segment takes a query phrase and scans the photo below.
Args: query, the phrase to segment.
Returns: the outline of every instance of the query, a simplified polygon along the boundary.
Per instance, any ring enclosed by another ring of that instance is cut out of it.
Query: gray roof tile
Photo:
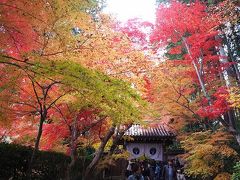
[[[165,124],[160,124],[155,126],[145,127],[138,124],[133,124],[132,127],[125,132],[124,136],[130,136],[135,137],[133,136],[144,137],[163,137],[176,136],[174,132]]]

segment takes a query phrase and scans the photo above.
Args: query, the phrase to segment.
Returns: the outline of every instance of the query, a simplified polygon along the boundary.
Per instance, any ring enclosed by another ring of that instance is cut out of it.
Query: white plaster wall
[[[148,158],[153,159],[157,161],[162,161],[163,159],[163,151],[162,144],[154,143],[127,143],[126,146],[127,151],[132,155],[128,158],[131,159],[133,159],[138,158],[144,155],[145,156]],[[133,151],[134,148],[138,148],[139,150],[139,154],[134,154]],[[151,154],[150,151],[151,148],[156,148],[156,152],[155,154]]]

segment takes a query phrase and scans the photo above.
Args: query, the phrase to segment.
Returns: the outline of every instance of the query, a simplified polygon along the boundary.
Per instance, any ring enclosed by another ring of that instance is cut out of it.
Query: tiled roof
[[[176,136],[174,132],[168,126],[164,124],[157,125],[152,127],[145,127],[138,124],[135,124],[125,132],[124,136],[139,137],[157,137],[161,138],[168,137],[174,137]]]

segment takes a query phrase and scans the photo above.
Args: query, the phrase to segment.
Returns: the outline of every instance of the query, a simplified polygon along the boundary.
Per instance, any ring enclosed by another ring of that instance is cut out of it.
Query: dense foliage
[[[1,42],[1,47],[0,59],[2,79],[1,84],[1,140],[6,141],[8,137],[12,142],[34,146],[28,169],[28,174],[34,166],[37,150],[42,149],[55,150],[67,153],[71,157],[71,161],[68,165],[68,177],[76,162],[78,145],[82,144],[89,146],[95,145],[97,152],[86,173],[86,177],[100,160],[106,146],[111,140],[114,133],[122,125],[130,126],[134,121],[140,121],[141,114],[144,104],[139,94],[131,86],[131,79],[139,89],[142,85],[141,75],[136,75],[141,68],[136,68],[137,64],[144,67],[148,64],[145,60],[143,53],[131,47],[129,40],[112,28],[112,23],[109,18],[104,15],[100,14],[101,2],[80,0],[76,1],[48,1],[32,1],[29,5],[29,1],[4,1],[0,3],[1,13],[1,28],[0,32]],[[134,74],[130,77],[127,75],[129,71]],[[86,134],[94,134],[94,136],[86,136]],[[113,147],[118,142],[113,142]]]
[[[239,162],[235,164],[237,165],[234,166],[234,172],[232,176],[232,180],[236,180],[240,178],[240,163]]]
[[[104,167],[104,163],[113,155],[119,141],[127,129],[134,123],[141,123],[144,118],[157,121],[161,119],[179,131],[179,139],[186,152],[183,157],[186,162],[185,171],[191,178],[220,179],[229,178],[233,168],[233,164],[239,159],[238,148],[232,147],[237,141],[240,145],[239,116],[240,99],[239,94],[240,75],[239,64],[240,57],[239,4],[236,0],[214,1],[160,0],[156,12],[156,20],[154,24],[133,19],[124,24],[116,22],[106,15],[101,13],[101,9],[104,5],[102,1],[73,0],[69,1],[53,0],[42,1],[38,0],[30,2],[26,0],[17,1],[11,0],[2,0],[0,4],[0,134],[0,140],[35,147],[32,151],[19,146],[15,148],[23,148],[20,153],[28,152],[16,167],[25,169],[10,172],[14,173],[27,172],[23,176],[30,176],[36,166],[45,166],[45,160],[53,159],[49,166],[49,170],[39,171],[39,175],[47,177],[49,173],[58,173],[62,177],[63,170],[52,169],[51,163],[58,163],[56,158],[38,154],[41,149],[67,153],[71,158],[59,155],[60,169],[65,169],[65,176],[70,180],[72,170],[78,165],[79,148],[95,147],[95,152],[87,167],[84,167],[84,178],[89,179],[90,173],[96,169],[98,165]],[[102,158],[107,150],[109,157]],[[239,176],[236,171],[233,177]],[[9,177],[6,172],[3,167],[4,174]],[[7,148],[16,147],[3,145]],[[238,165],[234,168],[237,172]],[[39,156],[43,157],[40,161]]]
[[[186,161],[186,171],[192,178],[219,179],[229,179],[233,166],[232,160],[236,161],[238,158],[238,153],[230,146],[239,141],[239,109],[237,108],[239,104],[239,45],[239,5],[237,1],[170,1],[158,1],[159,5],[156,11],[156,23],[147,27],[153,30],[147,35],[140,35],[146,31],[142,29],[141,22],[133,24],[129,23],[129,30],[134,29],[137,34],[128,34],[133,41],[138,40],[140,45],[146,43],[145,39],[149,39],[148,46],[149,46],[153,57],[159,57],[159,59],[155,59],[156,64],[152,73],[148,74],[148,95],[154,107],[160,114],[163,120],[166,121],[179,131],[179,137],[186,151],[184,158]],[[218,141],[226,141],[226,145],[225,150],[232,155],[226,154],[221,154],[222,152],[218,146]],[[161,52],[165,52],[165,56],[160,56]],[[149,38],[139,39],[140,36]]]
[[[27,179],[27,174],[28,164],[30,159],[33,148],[19,145],[12,144],[8,144],[0,143],[0,151],[1,155],[0,160],[0,179],[7,179],[11,178],[16,179]],[[53,152],[41,151],[36,154],[36,159],[31,172],[33,179],[52,179],[53,176],[56,180],[65,178],[65,175],[68,164],[70,161],[70,157],[65,155],[61,153]],[[80,175],[83,170],[83,159],[78,159],[76,165],[73,169],[72,173],[72,177],[82,176]],[[85,166],[89,161],[87,159]]]

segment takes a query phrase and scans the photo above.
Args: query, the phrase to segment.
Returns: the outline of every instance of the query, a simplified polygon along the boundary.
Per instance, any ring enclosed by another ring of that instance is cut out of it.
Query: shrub
[[[238,161],[234,167],[234,172],[232,176],[232,180],[239,180],[240,178],[240,161],[239,163]]]
[[[28,166],[29,161],[33,150],[33,148],[19,145],[15,144],[10,144],[0,143],[0,179],[7,179],[11,178],[15,180],[16,179],[26,179],[26,174]],[[43,180],[50,180],[55,179],[53,180],[64,179],[67,167],[70,161],[70,157],[63,154],[55,152],[39,151],[36,155],[33,166],[31,175],[32,179]],[[82,159],[78,159],[75,166],[71,172],[71,177],[80,176],[83,168]],[[89,161],[85,163],[86,165]]]

